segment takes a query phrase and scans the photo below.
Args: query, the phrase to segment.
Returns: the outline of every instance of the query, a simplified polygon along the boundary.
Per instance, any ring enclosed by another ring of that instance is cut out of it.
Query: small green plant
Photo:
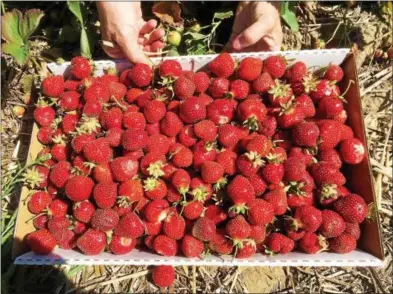
[[[281,17],[293,32],[298,32],[299,28],[295,12],[295,7],[297,3],[296,1],[285,1],[281,3]]]

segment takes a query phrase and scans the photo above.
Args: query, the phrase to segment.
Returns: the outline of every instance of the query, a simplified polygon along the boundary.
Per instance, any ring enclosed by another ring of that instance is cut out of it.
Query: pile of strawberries
[[[101,77],[92,76],[94,69],[89,60],[79,56],[71,60],[70,77],[52,76],[43,79],[41,97],[34,112],[35,121],[40,127],[37,138],[46,147],[40,152],[41,164],[29,171],[26,180],[34,189],[28,199],[28,209],[36,215],[33,221],[36,231],[28,235],[27,242],[33,251],[39,254],[47,254],[57,247],[78,250],[87,255],[97,255],[105,250],[114,254],[126,254],[136,247],[166,256],[202,257],[206,252],[222,255],[232,254],[237,258],[247,258],[258,252],[265,254],[284,254],[296,249],[310,254],[328,250],[338,253],[346,253],[355,249],[360,233],[359,225],[366,219],[368,208],[362,197],[352,193],[345,187],[346,179],[340,170],[344,164],[358,164],[365,158],[365,149],[346,122],[347,114],[343,106],[344,96],[337,84],[343,77],[343,70],[335,63],[312,71],[302,62],[287,61],[283,56],[271,56],[264,60],[250,56],[237,63],[229,53],[222,53],[209,63],[206,71],[195,72],[184,70],[176,60],[166,60],[153,68],[140,63],[118,75],[111,68]]]

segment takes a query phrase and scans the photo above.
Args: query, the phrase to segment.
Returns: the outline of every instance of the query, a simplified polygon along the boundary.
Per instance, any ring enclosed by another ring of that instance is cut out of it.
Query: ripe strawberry
[[[241,61],[237,70],[237,74],[239,78],[246,81],[251,82],[258,78],[262,72],[263,64],[262,60],[258,58],[252,57],[247,57],[242,60]]]
[[[312,99],[317,102],[322,100],[323,98],[330,97],[337,97],[340,95],[340,91],[337,85],[333,82],[326,79],[322,79],[316,84],[315,88],[310,91],[309,94]]]
[[[113,151],[110,146],[108,141],[104,138],[100,138],[85,144],[85,145],[83,149],[83,153],[87,160],[94,163],[101,164],[107,163],[112,159],[113,155]],[[123,134],[127,132],[126,130]]]
[[[173,145],[172,144],[169,151],[172,157],[171,159],[174,166],[178,168],[185,168],[191,166],[193,162],[193,154],[191,150],[190,149],[183,146],[182,148],[178,148]]]
[[[239,79],[232,82],[231,83],[230,88],[230,92],[226,95],[228,95],[232,98],[239,100],[243,100],[244,99],[249,95],[250,89],[250,85],[248,82]]]
[[[123,113],[121,109],[117,107],[113,107],[107,111],[103,111],[100,116],[100,120],[101,126],[105,129],[109,129],[114,127],[118,127],[120,128],[122,127],[123,119]]]
[[[346,228],[345,223],[342,217],[337,213],[331,210],[326,209],[322,211],[322,222],[320,227],[319,230],[322,235],[327,238],[333,238],[338,236],[342,234]]]
[[[79,134],[81,135],[77,135],[72,139],[71,144],[72,149],[77,153],[78,153],[82,152],[85,145],[95,139],[95,136],[92,134]]]
[[[237,252],[235,253],[235,257],[240,259],[243,258],[248,258],[252,256],[256,253],[256,245],[254,241],[252,240],[244,240],[239,243]]]
[[[146,221],[144,222],[145,228],[145,234],[148,235],[152,236],[156,236],[160,234],[161,234],[162,230],[162,222],[158,222],[154,223],[146,222]]]
[[[341,186],[345,184],[346,180],[344,176],[340,171],[335,168],[334,164],[327,162],[325,162],[321,161],[321,162],[314,164],[311,168],[311,173],[317,185],[334,184]]]
[[[175,278],[175,271],[173,267],[172,266],[168,266],[160,265],[161,266],[157,266],[154,268],[152,276],[154,284],[159,287],[169,287],[174,282]]]
[[[179,115],[183,122],[188,123],[195,123],[206,118],[206,107],[203,103],[200,98],[196,97],[192,96],[194,97],[190,97],[181,104],[180,107]]]
[[[316,232],[321,225],[322,221],[322,212],[316,208],[312,206],[301,206],[296,209],[295,215],[291,225],[293,226],[293,230],[297,231],[299,228],[305,230],[309,232]]]
[[[246,144],[245,148],[249,153],[253,153],[252,152],[256,153],[261,157],[266,157],[269,153],[272,147],[272,142],[270,139],[263,135],[256,135]]]
[[[267,187],[267,183],[264,180],[260,173],[258,173],[250,177],[248,177],[248,179],[253,187],[256,195],[257,197],[262,195],[265,191]]]
[[[97,255],[104,251],[107,241],[106,235],[104,232],[97,230],[92,229],[88,229],[82,236],[78,238],[77,243],[77,247],[86,255]]]
[[[339,66],[335,64],[330,64],[327,68],[323,77],[331,81],[340,82],[343,78],[344,74],[343,71],[340,66]]]
[[[232,102],[232,100],[226,99],[217,99],[210,103],[207,107],[206,118],[214,122],[215,124],[220,125],[228,123],[231,121],[234,115],[236,107],[236,102]]]
[[[116,147],[120,146],[121,142],[121,138],[123,131],[124,133],[123,129],[115,127],[108,130],[105,135],[106,140],[107,140],[111,147]]]
[[[131,159],[125,156],[121,157],[118,157],[114,159],[110,162],[110,166],[114,179],[119,182],[124,182],[136,175],[138,171],[139,166],[138,162]]]
[[[129,129],[125,130],[122,136],[122,144],[123,148],[129,151],[135,151],[139,149],[143,148],[147,145],[148,135],[146,131],[140,130],[136,130]]]
[[[269,99],[270,103],[274,106],[280,106],[281,104],[285,104],[289,102],[293,96],[293,93],[291,88],[289,84],[285,84],[283,83],[279,80],[275,80],[273,85],[268,92],[269,94]]]
[[[277,122],[280,127],[285,128],[291,128],[293,127],[302,121],[305,117],[304,113],[303,112],[303,108],[299,105],[298,104],[296,100],[295,100],[291,102],[287,102],[289,103],[281,106],[281,111],[277,118]]]
[[[77,220],[84,223],[89,223],[92,216],[95,210],[95,208],[93,204],[89,201],[88,200],[84,200],[84,201],[74,203],[73,208],[72,206],[73,211],[73,215],[76,219]]]
[[[57,76],[49,76],[44,79],[41,84],[42,92],[44,95],[49,97],[56,98],[60,96],[60,94],[62,94],[64,90],[64,80],[63,76],[59,75],[55,75]]]
[[[107,164],[100,164],[95,167],[93,171],[93,178],[99,183],[106,184],[111,183],[113,182],[113,178],[109,164],[105,163]]]
[[[345,141],[343,140],[353,139],[354,137],[354,133],[351,127],[347,125],[342,124],[338,124],[337,127],[339,127],[340,138],[340,142]]]
[[[142,222],[138,216],[133,212],[131,212],[122,216],[113,232],[120,237],[137,238],[143,235],[144,231],[144,226]]]
[[[73,79],[69,79],[65,81],[64,82],[64,90],[67,91],[78,91],[82,84],[81,85],[81,81]]]
[[[153,76],[153,72],[150,66],[146,64],[141,63],[137,63],[128,73],[128,77],[132,82],[135,85],[139,88],[145,87],[149,85],[151,83]]]
[[[196,220],[192,228],[192,235],[199,240],[205,242],[212,240],[215,234],[216,228],[214,221],[206,217],[201,217]]]
[[[274,218],[274,209],[272,204],[262,199],[257,199],[250,201],[247,205],[248,208],[247,213],[247,218],[250,223],[250,224],[257,225],[261,225],[261,226],[272,222]]]
[[[48,193],[44,191],[38,191],[36,192],[30,196],[28,203],[28,208],[30,212],[34,214],[38,214],[48,207],[47,206],[52,202],[52,199]]]
[[[221,255],[226,255],[230,254],[233,250],[233,245],[232,241],[228,238],[226,236],[225,230],[217,230],[217,232],[216,232],[211,240],[208,245],[210,250],[217,253]]]
[[[255,192],[253,187],[248,179],[240,175],[236,175],[234,179],[228,184],[227,188],[227,192],[228,196],[231,200],[233,202],[235,211],[237,210],[235,209],[241,209],[248,203],[252,200],[255,199]]]
[[[161,78],[166,77],[174,78],[178,77],[182,75],[182,69],[181,65],[178,61],[174,60],[164,60],[159,66],[159,74]]]
[[[334,97],[325,97],[319,102],[318,107],[319,114],[325,118],[334,118],[335,116],[340,114],[344,109],[343,103],[341,99]]]
[[[56,114],[54,109],[50,106],[42,104],[42,106],[38,105],[35,109],[33,113],[34,119],[41,127],[49,127],[53,122]]]
[[[41,127],[38,132],[37,134],[37,138],[40,143],[44,145],[49,145],[51,142],[52,144],[52,136],[54,132],[53,128],[49,127]]]
[[[252,239],[256,244],[260,244],[263,243],[266,237],[266,230],[265,226],[261,225],[251,225],[251,232],[249,236],[249,239]]]
[[[363,144],[360,140],[356,138],[351,138],[353,139],[348,139],[341,142],[340,147],[340,154],[343,161],[349,164],[358,164],[362,162],[365,157],[365,148]]]
[[[281,130],[277,130],[277,131],[272,138],[275,143],[276,147],[280,147],[288,151],[289,150],[291,149],[292,145],[291,133],[288,131]]]
[[[125,112],[123,116],[123,124],[126,129],[137,130],[145,130],[146,126],[146,119],[142,112]]]
[[[213,80],[210,86],[210,93],[213,98],[221,98],[227,93],[228,93],[230,85],[230,81],[228,79],[220,77],[214,79]]]
[[[121,102],[123,98],[126,94],[127,92],[127,88],[124,84],[117,82],[110,82],[106,85],[108,85],[108,89],[110,94],[111,99]]]
[[[314,206],[315,204],[314,194],[311,192],[306,192],[302,191],[299,193],[294,193],[288,192],[287,197],[287,203],[289,208],[291,209],[295,209],[302,206]]]
[[[67,114],[63,117],[62,122],[62,129],[64,134],[68,135],[73,132],[74,132],[79,120],[79,116],[75,114]]]
[[[92,228],[98,230],[106,232],[109,231],[113,230],[117,225],[119,221],[119,216],[117,212],[112,209],[108,208],[104,209],[99,209],[95,210],[91,218],[91,224]]]
[[[305,118],[310,118],[315,116],[316,112],[316,110],[314,104],[312,100],[308,95],[304,94],[303,94],[296,97],[297,105],[301,108]]]
[[[142,200],[144,195],[143,188],[141,180],[137,179],[130,179],[125,182],[121,183],[119,187],[120,204],[125,201],[125,202],[129,202],[133,203],[134,202],[138,202]]]
[[[343,234],[347,234],[353,236],[357,241],[360,238],[361,232],[359,225],[360,224],[354,223],[350,223],[346,222],[345,225],[345,229],[343,233]]]
[[[285,254],[291,252],[293,249],[295,244],[293,240],[280,233],[272,233],[267,237],[266,244],[267,253],[268,253],[278,254],[276,253]]]
[[[234,152],[229,150],[225,150],[223,151],[218,153],[217,155],[216,162],[222,166],[224,170],[224,174],[231,176],[235,174],[236,170],[236,162],[237,154]]]
[[[159,199],[151,201],[147,204],[145,209],[144,210],[144,215],[146,219],[150,222],[155,223],[163,221],[167,216],[168,212],[169,205],[167,201],[163,199]]]
[[[205,161],[201,166],[201,175],[204,182],[213,184],[219,182],[222,178],[224,173],[224,169],[219,163],[212,161]]]
[[[68,159],[69,149],[70,149],[68,143],[66,146],[64,142],[60,143],[58,143],[53,145],[51,149],[51,155],[53,159],[59,162],[60,161],[64,161]],[[55,140],[55,142],[60,142],[56,140]]]
[[[318,160],[321,161],[329,162],[329,163],[333,164],[336,169],[340,169],[342,165],[341,157],[340,156],[338,152],[334,149],[329,149],[327,150],[320,150],[318,153]]]
[[[276,132],[277,126],[277,122],[275,117],[270,115],[267,115],[262,122],[259,123],[258,129],[258,133],[259,133],[268,137],[272,137]]]
[[[285,78],[291,83],[302,82],[303,78],[306,76],[307,72],[307,67],[305,63],[301,61],[297,61],[299,62],[296,62],[290,67],[286,70],[285,74]]]
[[[50,181],[57,187],[60,188],[64,187],[65,184],[70,177],[71,175],[71,167],[70,163],[66,161],[61,161],[63,162],[59,162],[55,165],[53,167],[50,172],[49,177]]]
[[[363,222],[366,217],[368,212],[368,208],[365,202],[362,197],[356,194],[351,194],[341,198],[334,203],[334,208],[336,212],[338,212],[345,221],[351,223],[357,223],[359,224]]]
[[[185,195],[189,190],[191,179],[188,173],[188,172],[183,169],[179,169],[173,173],[171,181],[172,184],[177,190],[180,194]]]
[[[263,72],[266,72],[270,74],[274,79],[279,78],[280,78],[284,75],[286,67],[287,62],[283,56],[277,55],[275,56],[270,56],[263,61]]]
[[[287,199],[285,190],[281,188],[277,188],[272,190],[265,194],[264,193],[263,199],[272,204],[274,208],[274,214],[277,215],[282,215],[286,212],[288,207],[287,203]]]
[[[203,120],[195,124],[193,130],[196,136],[202,140],[213,141],[217,135],[217,127],[212,121],[208,120]]]
[[[252,86],[255,92],[261,95],[268,92],[274,85],[274,82],[270,74],[266,72],[263,73],[253,81]]]
[[[163,231],[165,235],[175,240],[179,240],[183,238],[185,231],[185,222],[184,218],[180,215],[176,214],[171,214],[169,215],[168,215],[163,224]]]
[[[221,223],[227,219],[227,215],[225,211],[220,207],[216,205],[208,205],[205,210],[204,213],[204,215],[205,217],[210,219],[217,225]]]
[[[78,57],[74,57],[71,61],[71,72],[74,77],[80,80],[81,80],[87,77],[91,74],[92,70],[92,66],[90,64],[89,60],[81,56],[76,56]]]
[[[340,124],[341,126],[341,124],[336,121],[332,120],[322,120],[317,123],[320,133],[320,141],[321,141],[318,146],[319,150],[321,150],[334,149],[338,144],[339,143],[341,138],[341,133],[337,130],[341,130]]]
[[[145,92],[141,89],[137,88],[132,88],[128,90],[125,96],[126,101],[131,104],[132,103],[134,103],[140,95],[141,95]]]
[[[224,124],[218,127],[218,140],[220,144],[227,148],[231,148],[235,146],[238,142],[240,138],[239,137],[239,131],[237,127],[230,124]]]
[[[334,252],[336,253],[345,254],[343,253],[348,253],[356,249],[356,238],[351,235],[345,234],[343,234],[335,238],[330,239],[329,242],[329,249]]]
[[[106,83],[115,82],[119,82],[119,77],[116,68],[112,67],[111,68],[105,69],[104,70],[104,75],[98,77],[100,82]]]
[[[196,143],[198,138],[195,136],[194,127],[191,125],[187,125],[183,127],[179,134],[179,142],[186,147],[190,147],[194,145]]]
[[[47,255],[53,251],[56,246],[56,240],[52,234],[46,229],[43,229],[33,232],[28,235],[26,240],[27,244],[31,249],[33,252],[42,255]]]
[[[208,64],[209,68],[209,69],[212,73],[218,77],[228,78],[228,77],[232,75],[235,69],[235,63],[232,57],[229,53],[224,52],[220,54],[213,60]]]
[[[183,239],[182,240],[181,248],[182,252],[185,256],[189,258],[200,257],[202,254],[204,250],[204,243],[190,235],[185,235]]]
[[[292,133],[292,138],[295,144],[299,146],[312,147],[316,146],[317,145],[317,141],[319,137],[319,129],[317,125],[315,123],[311,122],[303,122],[298,124],[293,128]]]
[[[193,220],[199,218],[201,215],[204,209],[203,203],[199,201],[189,201],[191,202],[186,202],[182,203],[183,207],[183,214],[185,218],[189,220]]]
[[[343,124],[347,121],[348,116],[346,110],[342,110],[341,112],[333,117],[333,119]]]
[[[193,81],[196,87],[194,92],[198,94],[206,92],[210,85],[210,78],[208,74],[204,72],[198,72],[194,74],[191,80]]]
[[[200,177],[195,177],[191,179],[190,188],[191,186],[191,191],[190,193],[194,200],[203,202],[211,198],[211,197],[213,193],[212,185],[209,184],[204,182]]]
[[[110,238],[110,242],[108,246],[109,251],[113,253],[113,254],[120,255],[125,254],[130,252],[135,248],[137,240],[134,238],[129,238],[121,237],[114,235]]]
[[[180,132],[183,127],[183,123],[180,119],[178,115],[173,112],[168,111],[165,116],[160,122],[160,127],[161,133],[169,137],[174,137]]]
[[[268,163],[268,164],[264,166],[261,170],[263,177],[268,183],[273,184],[279,184],[281,181],[284,175],[284,168],[283,164],[277,163]]]
[[[89,177],[85,176],[74,176],[67,180],[67,181],[65,185],[65,192],[68,198],[75,202],[80,201],[82,201],[88,199],[91,194],[92,190],[94,186],[94,183]]]
[[[155,100],[148,102],[143,109],[146,120],[150,123],[158,122],[159,121],[165,116],[166,112],[166,108],[164,103],[158,100]]]
[[[61,217],[66,215],[69,209],[68,201],[67,203],[65,200],[59,199],[54,199],[50,204],[48,208],[48,215],[54,217]]]
[[[47,224],[49,220],[49,217],[45,214],[40,214],[42,215],[38,215],[37,217],[33,219],[33,224],[36,230],[45,229],[47,228]]]
[[[184,77],[179,77],[175,82],[173,86],[173,90],[176,97],[180,100],[185,100],[192,96],[196,90],[196,86],[194,82]]]
[[[237,157],[236,162],[236,167],[238,172],[242,175],[248,177],[250,177],[256,174],[264,163],[260,156],[260,155],[255,152],[249,152],[244,154]]]
[[[258,128],[258,121],[262,121],[266,116],[267,112],[266,106],[259,100],[255,99],[247,99],[242,102],[239,105],[237,109],[237,115],[239,120],[251,130],[257,130]]]
[[[144,180],[144,188],[146,197],[147,197],[152,200],[160,199],[164,198],[167,194],[167,187],[164,181],[160,179],[156,179],[151,177]]]
[[[164,235],[158,235],[158,236],[154,238],[153,245],[154,250],[159,254],[165,256],[173,256],[177,254],[178,250],[178,245],[176,241],[176,240],[170,238]]]
[[[156,123],[148,124],[146,126],[146,130],[150,136],[152,135],[159,134],[160,132],[160,126],[159,122],[154,122]]]
[[[286,233],[288,237],[294,241],[298,241],[303,238],[307,231],[300,229],[296,231],[287,230]],[[309,233],[312,234],[314,233]],[[292,229],[291,227],[290,229]]]
[[[305,252],[309,254],[315,254],[327,250],[328,246],[328,243],[324,237],[311,232],[306,232],[302,239],[299,241],[299,245],[301,249]]]
[[[97,101],[103,103],[107,103],[109,100],[111,95],[108,86],[105,84],[97,82],[96,82],[92,84],[84,91],[83,96],[84,100],[87,102],[93,101]]]
[[[169,203],[179,203],[182,198],[182,196],[178,191],[172,184],[168,184],[167,188],[168,190],[167,194],[166,199]]]

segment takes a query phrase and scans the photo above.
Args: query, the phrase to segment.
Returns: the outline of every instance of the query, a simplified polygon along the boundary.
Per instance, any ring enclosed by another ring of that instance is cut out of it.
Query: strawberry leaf
[[[3,52],[12,56],[13,56],[18,64],[22,65],[26,63],[28,59],[29,55],[29,49],[28,45],[23,44],[9,43],[4,43],[3,45],[2,43],[2,48]]]
[[[292,2],[286,1],[281,3],[281,17],[290,28],[293,32],[298,32],[299,28],[295,12],[294,13],[295,9],[296,2]]]
[[[229,11],[225,12],[216,12],[213,17],[213,22],[216,19],[223,20],[229,18],[233,16],[233,12],[232,11]]]
[[[20,24],[23,18],[23,17],[22,13],[18,10],[15,9],[10,12],[6,13],[2,18],[1,24],[2,28],[2,39],[5,41],[9,43],[13,43],[17,45],[22,45],[23,43],[23,39],[19,31]]]
[[[25,13],[19,27],[19,32],[25,43],[29,40],[28,39],[34,32],[37,29],[41,19],[44,15],[44,14],[41,10],[37,9],[32,9],[25,12]]]

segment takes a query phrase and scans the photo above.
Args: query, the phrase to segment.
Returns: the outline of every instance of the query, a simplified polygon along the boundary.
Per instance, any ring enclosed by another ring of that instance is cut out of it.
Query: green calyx
[[[32,167],[32,168],[27,170],[23,175],[24,181],[27,185],[33,189],[37,187],[44,181],[43,175],[35,168],[37,167]]]
[[[305,183],[303,182],[290,181],[286,187],[285,186],[285,191],[290,193],[293,194],[300,196],[305,196],[306,194],[303,190],[304,185],[305,187]]]
[[[147,178],[147,179],[143,181],[144,185],[145,186],[143,186],[146,191],[151,191],[157,188],[159,182],[158,181],[158,180],[152,177],[151,177]]]
[[[227,185],[227,181],[226,177],[224,177],[222,178],[216,182],[213,186],[214,191],[216,191],[216,192],[220,190],[225,187],[226,183]]]
[[[245,153],[245,156],[251,161],[254,168],[256,168],[264,165],[264,162],[260,155],[256,152],[254,151],[249,152]]]
[[[257,131],[259,128],[258,120],[253,116],[249,118],[243,122],[243,125],[247,127],[250,131]]]
[[[241,214],[245,215],[247,211],[249,208],[244,204],[242,205],[235,205],[229,208],[230,213],[231,212],[234,212],[236,214]]]
[[[337,186],[336,184],[327,184],[322,186],[320,194],[321,200],[331,199],[331,198],[335,199],[338,197]]]
[[[153,178],[158,178],[164,175],[165,174],[163,170],[164,164],[161,160],[160,160],[153,163],[151,163],[147,169],[148,172],[150,176],[155,177]]]
[[[290,90],[290,86],[291,85],[282,83],[280,80],[276,79],[275,82],[274,86],[268,91],[268,93],[273,95],[273,98],[274,100],[279,97],[284,97],[288,95]]]
[[[188,194],[192,195],[194,200],[204,202],[206,199],[208,195],[208,192],[206,188],[204,187],[198,187],[196,188],[195,188]]]

